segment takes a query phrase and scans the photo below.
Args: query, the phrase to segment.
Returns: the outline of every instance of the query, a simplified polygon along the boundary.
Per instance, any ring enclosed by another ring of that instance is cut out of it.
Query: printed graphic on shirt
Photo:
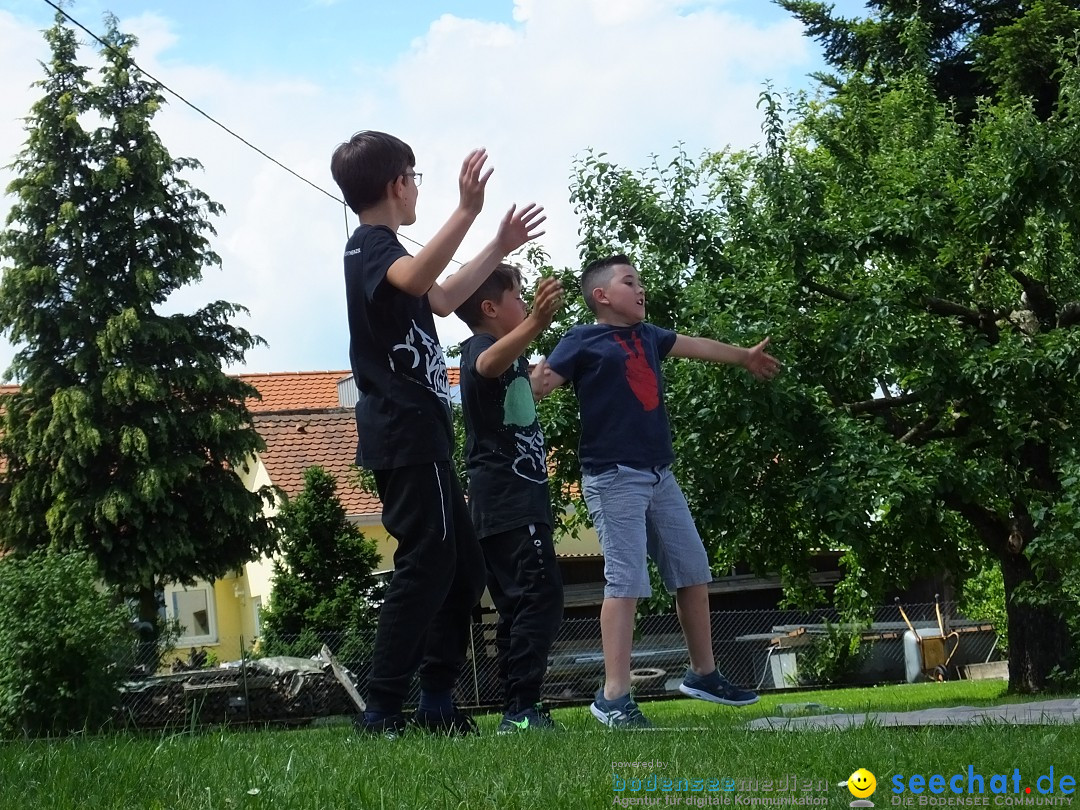
[[[629,343],[617,334],[613,336],[626,355],[625,366],[626,379],[632,391],[647,412],[656,409],[660,405],[658,380],[644,353],[642,343],[639,334],[632,333]]]
[[[415,370],[421,368],[426,386],[432,391],[450,408],[451,398],[445,360],[442,349],[438,341],[423,331],[413,319],[411,328],[402,343],[394,345],[388,358],[391,370],[396,371],[395,356],[405,363],[404,367]]]
[[[518,476],[535,483],[545,483],[547,479],[547,473],[544,461],[543,442],[543,436],[540,430],[529,432],[519,432],[514,434],[517,455],[513,464],[513,470]]]
[[[540,430],[532,427],[537,424],[535,405],[529,380],[524,377],[516,377],[507,387],[503,404],[503,425],[519,427],[526,429],[514,433],[516,457],[513,463],[513,471],[521,477],[534,483],[544,483],[547,479],[543,447],[543,436]]]
[[[527,378],[517,377],[507,386],[504,402],[504,425],[512,425],[524,427],[532,426],[536,421],[536,411],[530,382]]]

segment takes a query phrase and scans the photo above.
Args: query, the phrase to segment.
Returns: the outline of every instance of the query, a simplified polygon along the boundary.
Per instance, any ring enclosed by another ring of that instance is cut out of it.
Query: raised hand
[[[479,214],[483,207],[486,185],[493,171],[493,167],[483,171],[488,156],[486,149],[481,148],[471,151],[463,162],[459,177],[459,207],[464,210],[474,215]]]
[[[564,292],[560,280],[550,277],[539,280],[533,298],[531,316],[546,329],[550,324],[555,313],[562,306],[564,299]]]
[[[775,376],[780,369],[781,364],[777,359],[764,351],[770,339],[766,337],[763,341],[748,350],[744,364],[747,370],[758,379],[767,380]]]
[[[552,372],[548,364],[545,356],[541,356],[534,366],[530,374],[530,381],[533,392],[534,399],[539,400],[548,394],[553,387],[551,379]]]
[[[504,255],[509,254],[529,241],[543,235],[546,231],[536,231],[547,218],[543,215],[544,207],[531,203],[520,210],[516,211],[516,205],[512,206],[504,217],[497,232],[496,241]]]

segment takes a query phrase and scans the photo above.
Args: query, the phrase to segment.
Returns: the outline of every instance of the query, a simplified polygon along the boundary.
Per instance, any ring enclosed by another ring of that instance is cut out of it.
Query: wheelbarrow
[[[904,643],[907,680],[911,682],[917,680],[919,675],[927,679],[940,682],[948,680],[948,667],[960,644],[960,637],[957,631],[948,629],[940,608],[939,595],[935,594],[934,601],[939,633],[919,633],[908,618],[898,597],[895,601],[901,616],[910,630],[905,635]],[[915,662],[908,660],[909,654]]]

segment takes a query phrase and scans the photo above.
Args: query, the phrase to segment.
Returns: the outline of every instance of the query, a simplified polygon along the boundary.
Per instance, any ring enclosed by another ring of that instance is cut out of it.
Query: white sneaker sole
[[[735,701],[717,696],[709,692],[692,688],[684,684],[680,684],[679,691],[687,696],[706,701],[719,704],[736,707],[740,707],[752,705],[759,701],[759,696],[755,695],[752,699],[740,701]]]
[[[615,727],[616,725],[612,716],[598,708],[595,703],[590,705],[590,711],[595,718],[607,727]]]
[[[590,711],[597,720],[607,727],[631,731],[652,730],[655,728],[650,724],[646,726],[634,725],[620,725],[615,718],[610,715],[599,708],[594,703],[590,705]]]

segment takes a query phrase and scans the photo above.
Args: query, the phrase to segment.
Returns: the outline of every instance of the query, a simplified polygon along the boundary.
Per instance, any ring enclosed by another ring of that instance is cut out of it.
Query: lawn
[[[867,727],[841,732],[751,732],[742,727],[746,720],[776,714],[779,704],[813,702],[848,711],[906,710],[944,705],[986,705],[1008,701],[1001,682],[981,681],[766,695],[757,706],[736,710],[690,700],[650,701],[642,704],[650,718],[667,730],[613,733],[600,726],[583,706],[554,710],[563,730],[501,738],[493,733],[499,717],[480,717],[481,737],[448,740],[413,734],[397,740],[357,738],[348,724],[291,730],[221,730],[0,744],[0,808],[202,808],[469,808],[602,808],[633,798],[650,806],[746,806],[749,798],[807,797],[818,800],[816,806],[847,807],[853,797],[839,784],[861,766],[877,776],[876,807],[896,806],[892,778],[963,775],[965,785],[971,773],[984,776],[988,807],[1041,796],[1022,792],[1053,768],[1057,798],[1062,775],[1080,776],[1080,728],[988,725],[964,728],[891,729]],[[1008,776],[1008,796],[991,794],[992,776]],[[906,793],[914,806],[935,795]],[[1011,794],[1015,770],[1019,772],[1021,794]],[[661,790],[665,778],[672,780],[668,793]]]

